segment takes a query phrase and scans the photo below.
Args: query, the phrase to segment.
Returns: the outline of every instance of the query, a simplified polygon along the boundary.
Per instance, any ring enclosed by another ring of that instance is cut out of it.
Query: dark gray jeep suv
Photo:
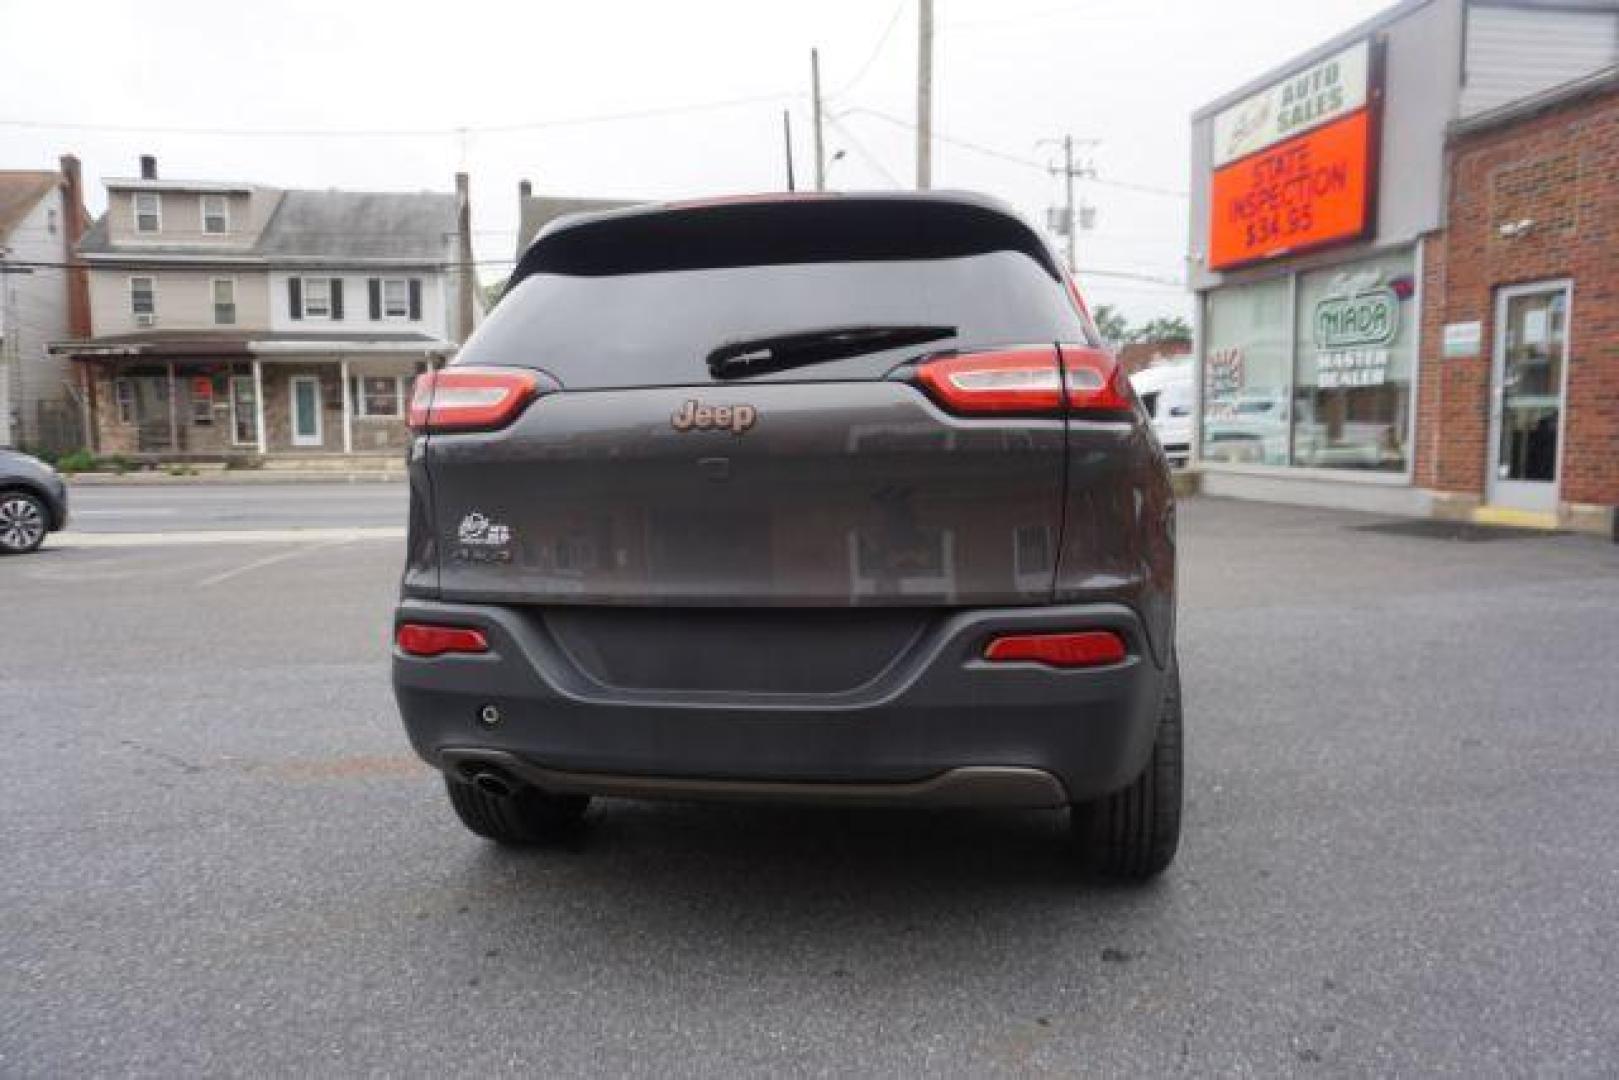
[[[1149,878],[1169,864],[1178,842],[1181,795],[1181,714],[1174,640],[1174,508],[1166,465],[1124,376],[1100,343],[1077,294],[1038,235],[997,202],[962,194],[756,197],[621,211],[554,222],[526,250],[499,305],[450,366],[419,379],[412,399],[408,561],[396,618],[392,679],[416,751],[443,772],[453,806],[471,831],[507,843],[541,842],[572,826],[593,796],[810,800],[835,803],[1069,808],[1087,864],[1114,877]]]

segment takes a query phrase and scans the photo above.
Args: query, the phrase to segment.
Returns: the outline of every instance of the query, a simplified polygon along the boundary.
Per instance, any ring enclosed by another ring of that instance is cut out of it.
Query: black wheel
[[[1142,774],[1127,788],[1091,802],[1075,805],[1071,810],[1073,832],[1086,868],[1098,875],[1124,881],[1146,881],[1160,874],[1174,859],[1180,839],[1183,786],[1182,735],[1182,709],[1178,663],[1172,659],[1151,756]]]
[[[0,554],[21,554],[33,551],[40,546],[48,530],[49,517],[44,504],[34,495],[20,491],[0,492]]]
[[[588,807],[590,796],[552,794],[532,788],[520,788],[507,795],[492,794],[471,783],[446,776],[445,781],[451,804],[462,823],[475,834],[503,844],[521,846],[545,844],[564,838],[574,831]]]

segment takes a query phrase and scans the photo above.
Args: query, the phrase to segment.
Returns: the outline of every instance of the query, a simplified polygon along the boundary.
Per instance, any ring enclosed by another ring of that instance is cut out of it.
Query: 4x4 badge
[[[676,431],[705,430],[729,431],[737,436],[753,427],[757,419],[757,411],[753,406],[744,404],[733,406],[706,406],[693,399],[685,402],[671,417],[671,425]]]

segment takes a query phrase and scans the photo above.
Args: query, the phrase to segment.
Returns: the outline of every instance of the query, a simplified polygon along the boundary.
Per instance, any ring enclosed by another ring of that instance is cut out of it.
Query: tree
[[[482,286],[482,297],[486,313],[493,310],[499,300],[506,285],[508,279],[504,277],[496,282]]]
[[[1119,345],[1128,340],[1129,329],[1126,318],[1111,305],[1103,304],[1096,307],[1092,314],[1093,320],[1104,341],[1111,345]]]
[[[1126,339],[1134,343],[1161,344],[1184,344],[1189,346],[1193,339],[1192,328],[1182,316],[1159,316],[1128,332]]]

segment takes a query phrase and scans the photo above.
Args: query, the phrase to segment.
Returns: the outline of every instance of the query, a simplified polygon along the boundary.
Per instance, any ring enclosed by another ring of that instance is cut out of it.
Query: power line
[[[1090,276],[1135,281],[1164,287],[1185,290],[1186,282],[1171,278],[1139,272],[1096,268],[1080,268],[1074,271],[1076,277]]]
[[[1048,164],[1033,159],[1010,153],[935,130],[931,133],[934,140],[1024,167],[1045,172],[1049,170]],[[1097,185],[1181,199],[1187,198],[1187,192],[1143,184],[1092,176],[1088,181]],[[916,131],[918,125],[882,111],[861,106],[850,106],[839,115],[867,115],[910,131]]]
[[[902,189],[906,186],[887,169],[875,155],[842,124],[838,120],[828,117],[828,121],[856,151],[862,158],[893,185],[897,189]]]
[[[880,55],[910,0],[899,1],[872,51],[854,76],[840,88],[827,95],[828,98],[836,98],[846,94],[862,81]]]
[[[802,92],[780,92],[633,110],[498,124],[467,125],[439,128],[364,129],[352,128],[223,128],[145,125],[122,125],[97,123],[0,118],[0,126],[40,130],[218,137],[319,138],[413,138],[514,133],[548,128],[576,126],[660,117],[803,98]]]
[[[114,259],[74,262],[6,259],[0,265],[48,272],[77,270],[145,273],[198,272],[221,273],[227,271],[250,272],[298,272],[306,276],[311,267],[336,271],[395,273],[411,270],[427,272],[464,270],[481,266],[511,266],[518,262],[517,258],[496,258],[465,261],[403,260],[380,264],[337,259],[329,264],[316,264],[294,258],[272,264],[260,261],[247,264],[227,261],[210,263],[204,258],[194,262],[172,262],[132,256],[126,260]]]

